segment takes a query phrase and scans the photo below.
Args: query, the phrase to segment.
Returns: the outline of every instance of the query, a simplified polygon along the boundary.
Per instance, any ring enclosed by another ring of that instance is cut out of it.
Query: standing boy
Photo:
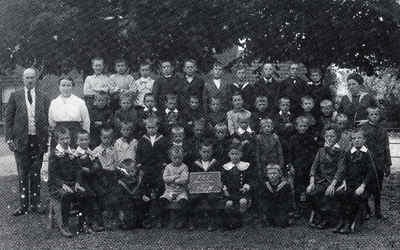
[[[162,110],[165,109],[166,96],[170,94],[176,94],[176,88],[178,84],[178,80],[173,74],[174,67],[173,66],[171,62],[171,61],[166,60],[161,62],[161,70],[162,76],[155,80],[153,87],[153,93],[155,98],[156,104],[157,107]]]
[[[204,112],[207,113],[209,109],[207,104],[209,104],[211,99],[211,98],[216,97],[220,99],[221,105],[221,109],[225,112],[229,110],[229,97],[228,84],[225,80],[221,79],[223,72],[223,68],[221,63],[217,62],[213,63],[212,76],[213,77],[212,81],[206,83],[203,90],[203,96],[202,94]]]
[[[95,94],[99,91],[104,91],[108,94],[111,88],[111,83],[109,77],[104,74],[103,75],[104,65],[104,60],[101,58],[95,57],[97,58],[92,59],[92,68],[94,72],[94,74],[89,76],[85,79],[83,92],[85,97],[86,105],[87,105],[89,109],[93,104]]]

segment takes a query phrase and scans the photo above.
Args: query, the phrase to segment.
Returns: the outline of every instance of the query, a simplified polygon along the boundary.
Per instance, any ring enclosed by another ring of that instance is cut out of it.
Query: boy
[[[144,194],[143,185],[143,172],[137,168],[134,160],[127,158],[121,162],[118,168],[118,182],[110,194],[109,198],[110,200],[109,205],[114,210],[118,212],[119,226],[124,230],[137,228],[144,214],[144,203],[151,199]]]
[[[226,113],[221,110],[221,102],[219,98],[214,97],[210,99],[210,103],[209,112],[205,114],[205,118],[208,130],[213,131],[216,124],[221,123],[225,123],[227,122]]]
[[[99,177],[99,173],[101,170],[101,165],[98,158],[96,158],[92,151],[89,148],[89,134],[86,130],[82,129],[77,132],[77,138],[76,159],[77,165],[82,172],[82,185],[86,190],[86,191],[94,196],[93,203],[89,207],[90,211],[88,211],[87,218],[87,223],[90,229],[96,232],[102,231],[105,229],[101,226],[103,223],[100,202],[106,192]]]
[[[316,103],[320,103],[322,100],[326,99],[330,100],[332,97],[331,92],[328,86],[323,84],[321,79],[322,75],[321,71],[318,67],[313,67],[308,70],[308,76],[310,80],[307,84],[306,83],[305,90],[306,94],[310,96],[314,99]]]
[[[233,109],[227,112],[228,129],[230,134],[231,135],[235,133],[239,128],[239,121],[238,123],[239,116],[245,115],[249,117],[250,117],[251,113],[251,112],[243,108],[243,102],[244,104],[243,98],[240,93],[235,93],[232,97],[232,101]]]
[[[201,98],[203,91],[204,85],[204,81],[200,77],[196,75],[197,68],[195,60],[184,60],[183,72],[184,70],[185,75],[179,82],[176,89],[178,97],[178,106],[181,110],[185,112],[190,109],[189,105],[191,101],[189,100],[194,97],[199,101],[200,108],[202,107]]]
[[[301,117],[296,118],[296,133],[290,137],[290,141],[288,153],[288,162],[290,167],[290,171],[294,173],[294,177],[293,181],[294,187],[294,194],[296,209],[294,216],[299,218],[301,214],[301,201],[305,201],[305,192],[309,182],[309,177],[310,169],[316,154],[317,146],[314,137],[308,130],[309,122],[308,118],[304,116],[299,116]]]
[[[184,110],[183,113],[182,117],[184,117],[185,122],[185,126],[189,133],[190,134],[194,133],[193,132],[194,121],[200,119],[204,119],[204,115],[201,108],[200,104],[200,100],[198,96],[194,95],[191,95],[189,99],[189,104],[185,112]]]
[[[158,205],[158,200],[164,190],[162,175],[164,168],[167,164],[168,143],[166,138],[162,135],[158,133],[158,121],[157,117],[150,117],[144,120],[147,133],[141,137],[138,143],[137,154],[137,165],[144,171],[143,182],[146,196],[151,197],[150,210],[154,210]],[[152,225],[148,223],[143,223],[145,227],[151,227]]]
[[[268,225],[272,225],[283,228],[287,227],[290,223],[290,213],[292,209],[293,199],[292,190],[291,192],[290,184],[283,179],[282,170],[280,166],[276,164],[270,164],[266,166],[267,181],[263,181],[261,189],[260,202],[261,206],[261,210],[263,217],[264,222]]]
[[[214,128],[214,135],[215,133],[213,144],[213,158],[214,158],[219,162],[228,162],[229,160],[228,154],[229,150],[229,147],[231,143],[231,139],[229,135],[226,123],[217,123]]]
[[[338,226],[333,229],[333,232],[337,232],[347,234],[351,232],[351,226],[355,221],[355,224],[361,224],[361,222],[364,218],[364,209],[370,195],[370,185],[375,173],[371,156],[369,151],[365,146],[365,140],[364,131],[360,128],[355,128],[351,133],[351,137],[352,145],[351,149],[346,152],[345,159],[345,166],[346,166],[344,178],[345,182],[338,188],[335,197],[340,201],[340,214],[342,215],[342,219]],[[360,213],[360,217],[356,215]]]
[[[170,132],[172,127],[180,124],[181,122],[181,117],[180,113],[177,108],[177,96],[174,94],[168,94],[167,96],[166,94],[165,109],[163,113],[162,111],[161,118],[161,127],[160,129],[162,134],[167,135],[169,135]]]
[[[92,138],[91,137],[90,148],[94,148],[100,145],[100,131],[103,126],[111,121],[113,115],[113,111],[109,107],[110,97],[106,92],[102,91],[98,91],[95,95],[94,101],[94,105],[89,109],[89,115],[91,123],[90,125]]]
[[[173,74],[174,67],[172,65],[171,61],[165,60],[161,62],[161,70],[162,76],[155,80],[155,81],[153,85],[153,93],[155,98],[156,104],[156,105],[159,109],[163,110],[167,107],[165,105],[166,103],[166,96],[170,94],[175,94],[176,96],[176,88],[178,84],[178,80]]]
[[[301,112],[301,98],[306,95],[306,83],[302,78],[298,76],[300,67],[298,63],[291,63],[289,69],[289,77],[282,81],[281,84],[281,96],[285,96],[286,97],[290,100],[291,104],[291,112],[297,115]]]
[[[313,98],[309,96],[305,96],[301,98],[301,106],[302,110],[299,114],[308,118],[309,122],[309,127],[308,129],[313,133],[315,138],[319,137],[318,136],[318,129],[317,118],[320,116],[314,108],[315,104]]]
[[[226,112],[229,110],[229,101],[228,84],[225,80],[221,79],[221,78],[223,71],[222,63],[216,62],[213,65],[212,74],[213,80],[205,84],[202,97],[203,99],[203,103],[204,113],[207,113],[209,110],[207,104],[210,103],[211,98],[216,97],[220,99],[221,105],[221,109]]]
[[[201,203],[205,200],[210,208],[209,214],[211,221],[207,229],[210,232],[215,230],[215,223],[218,212],[217,209],[219,198],[219,194],[210,193],[208,194],[191,194],[189,197],[189,216],[188,214],[189,222],[189,231],[193,231],[197,226],[197,221],[198,215],[196,209]],[[193,163],[189,169],[189,173],[196,172],[221,172],[221,166],[218,161],[211,157],[213,153],[211,141],[205,141],[200,144],[198,150],[200,157]]]
[[[260,129],[260,122],[262,119],[271,118],[272,114],[267,110],[268,104],[268,100],[266,96],[259,96],[256,98],[255,105],[255,109],[252,113],[251,111],[250,123],[250,127],[254,130],[257,135],[261,132]]]
[[[140,71],[141,78],[135,81],[134,82],[133,84],[129,86],[129,91],[133,93],[134,93],[135,98],[134,103],[136,107],[141,108],[145,108],[144,99],[145,101],[145,95],[151,93],[153,89],[154,81],[150,76],[150,64],[145,62],[141,62],[139,68],[139,73]]]
[[[295,133],[294,124],[294,115],[289,111],[290,109],[290,100],[287,98],[280,98],[279,101],[279,113],[275,116],[274,120],[275,128],[276,132],[280,139],[284,156],[285,164],[286,165],[288,164],[287,159],[288,159],[289,141],[291,136]],[[284,171],[284,175],[286,176],[286,171]]]
[[[391,156],[389,146],[388,132],[379,124],[380,116],[380,111],[378,107],[371,107],[367,109],[368,117],[369,122],[361,125],[361,127],[365,132],[366,145],[371,154],[376,172],[376,176],[372,184],[373,189],[372,190],[374,200],[375,210],[375,216],[378,220],[382,218],[381,207],[381,200],[382,184],[384,176],[390,176],[390,168],[392,164],[391,160]]]
[[[191,166],[194,161],[199,158],[198,151],[199,148],[202,142],[206,137],[205,132],[205,124],[204,119],[198,119],[193,121],[193,135],[187,139],[188,148],[187,155],[186,154],[187,162],[186,160],[188,166]]]
[[[144,101],[143,99],[144,108],[139,110],[138,113],[138,130],[146,132],[144,120],[150,117],[160,117],[160,115],[156,107],[155,106],[155,101],[154,96],[152,93],[148,93],[144,95]]]
[[[122,122],[124,121],[128,121],[133,123],[137,123],[137,117],[138,119],[137,111],[133,108],[132,103],[132,96],[129,92],[125,92],[121,94],[120,99],[120,108],[115,112],[114,119],[114,125],[118,131],[120,131]]]
[[[263,66],[262,72],[263,78],[254,83],[254,92],[257,97],[260,96],[266,96],[267,98],[270,103],[270,108],[271,112],[275,113],[278,112],[278,99],[280,96],[281,88],[281,84],[277,80],[272,77],[275,73],[275,66],[270,63],[265,63]]]
[[[86,211],[92,197],[80,184],[82,176],[80,170],[76,164],[74,155],[69,146],[70,142],[70,134],[69,130],[63,127],[58,127],[54,134],[56,135],[57,145],[51,152],[49,159],[49,174],[48,187],[50,196],[60,202],[61,208],[61,215],[62,224],[60,228],[61,232],[65,237],[69,238],[73,236],[69,229],[69,215],[71,204],[75,201],[79,201],[81,216],[79,216],[78,228],[80,231],[84,231],[84,220],[86,213]]]
[[[306,190],[309,205],[320,218],[311,221],[311,226],[321,229],[325,229],[329,225],[330,221],[333,217],[335,211],[333,209],[335,206],[333,199],[337,184],[342,182],[345,168],[344,162],[345,156],[345,151],[343,151],[337,143],[339,137],[339,133],[335,128],[333,124],[330,124],[324,130],[324,139],[325,143],[324,146],[319,149],[312,165],[310,173],[310,183]]]
[[[225,212],[227,225],[229,229],[235,229],[241,227],[243,223],[243,216],[249,207],[250,197],[250,190],[254,181],[254,174],[249,162],[245,162],[241,161],[242,153],[242,148],[240,144],[232,144],[229,148],[229,154],[230,162],[222,166],[222,177],[223,191],[225,203]]]
[[[319,118],[318,122],[321,126],[322,127],[328,124],[334,123],[334,120],[337,114],[337,113],[333,108],[333,104],[331,100],[325,99],[320,102],[320,107],[321,115]]]
[[[351,132],[350,125],[348,121],[348,116],[343,113],[339,113],[335,118],[335,126],[336,126],[340,133],[340,138],[338,142],[338,143],[343,150],[347,151],[351,146]]]
[[[244,161],[253,163],[256,161],[255,160],[256,139],[255,135],[249,126],[250,114],[241,114],[238,118],[238,122],[239,126],[238,131],[231,135],[232,139],[232,142],[241,144],[242,148],[242,156]]]
[[[248,82],[246,82],[246,68],[243,66],[237,68],[236,72],[236,76],[237,80],[236,82],[229,85],[229,98],[230,98],[237,93],[240,93],[242,97],[244,102],[243,107],[247,110],[253,111],[254,99],[254,90],[253,85]]]
[[[104,64],[104,60],[101,58],[97,57],[92,59],[92,68],[94,72],[94,74],[89,76],[85,79],[83,91],[84,93],[86,103],[88,107],[89,110],[93,104],[94,97],[97,91],[104,91],[107,93],[109,92],[111,87],[111,83],[109,77],[103,74]]]
[[[132,122],[124,121],[121,124],[121,130],[120,132],[122,137],[116,140],[115,144],[114,142],[114,147],[117,153],[118,157],[118,163],[120,164],[126,159],[131,159],[135,161],[136,159],[136,154],[138,143],[138,141],[134,138],[133,137],[133,133],[134,125]]]
[[[282,147],[278,136],[273,132],[274,126],[273,121],[268,118],[260,120],[261,134],[257,135],[256,154],[257,165],[261,179],[266,180],[267,178],[267,172],[265,167],[270,164],[274,164],[279,166],[283,169],[284,164]]]
[[[128,92],[129,90],[129,86],[133,85],[134,80],[133,76],[130,75],[128,69],[126,60],[122,59],[117,59],[115,62],[115,68],[116,74],[113,74],[109,77],[111,85],[110,89],[110,93],[112,97],[110,106],[114,111],[118,109],[120,95],[124,92]]]

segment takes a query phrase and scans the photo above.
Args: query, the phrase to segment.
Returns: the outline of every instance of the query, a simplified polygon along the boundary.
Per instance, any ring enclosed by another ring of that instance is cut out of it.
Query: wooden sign
[[[194,172],[190,173],[189,180],[189,193],[195,194],[210,193],[217,193],[221,192],[222,187],[221,178],[221,173],[216,171],[217,172]]]

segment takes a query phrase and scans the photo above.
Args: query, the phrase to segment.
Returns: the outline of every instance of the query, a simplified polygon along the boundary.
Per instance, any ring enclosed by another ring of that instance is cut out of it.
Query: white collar
[[[155,112],[157,111],[157,110],[154,106],[151,110]],[[146,106],[144,109],[144,111],[148,111],[149,110]]]
[[[24,86],[25,93],[29,90],[31,94],[35,92],[35,87],[31,88],[33,89],[29,89],[25,87]]]
[[[364,145],[358,150],[360,151],[366,153],[368,150]],[[351,151],[351,155],[352,154],[357,151],[357,149],[353,146],[351,149],[350,153]]]
[[[234,83],[232,84],[239,88],[242,89],[243,89],[248,85],[250,84],[248,82],[244,83],[246,84],[240,85],[236,83]]]
[[[170,113],[168,112],[178,113],[178,110],[176,108],[173,110],[168,109],[170,108],[166,108],[165,111],[166,114]]]
[[[76,150],[77,153],[80,154],[86,154],[86,150],[82,149],[79,145]]]
[[[178,143],[174,142],[172,142],[173,146],[181,146],[182,147],[183,146],[183,142]]]
[[[268,83],[273,81],[273,78],[272,77],[268,79],[264,77],[263,76],[264,81]]]
[[[173,76],[171,75],[165,76],[164,74],[165,79],[166,78],[171,78]]]
[[[71,151],[70,147],[68,145],[68,149],[64,149],[60,144],[57,144],[56,149],[58,151],[62,153],[66,152]]]
[[[332,147],[336,148],[339,148],[340,150],[340,145],[337,143],[333,145]],[[324,147],[327,147],[332,148],[330,147],[332,146],[329,146],[325,143],[324,142]]]
[[[281,115],[282,117],[283,113],[282,111],[281,111],[279,111],[279,115]],[[291,114],[289,110],[287,113],[289,116]]]
[[[238,131],[237,132],[241,135],[246,132],[251,133],[253,132],[251,128],[249,127],[245,130],[243,130],[243,129],[239,127]]]
[[[250,163],[246,162],[244,162],[240,161],[236,166],[239,170],[239,171],[243,171],[247,169],[250,165]],[[228,163],[223,166],[224,169],[228,171],[232,169],[232,168],[236,165],[231,162]]]

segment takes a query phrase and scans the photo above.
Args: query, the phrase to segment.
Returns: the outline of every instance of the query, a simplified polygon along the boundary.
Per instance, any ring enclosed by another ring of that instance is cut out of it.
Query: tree
[[[343,66],[367,69],[377,65],[391,65],[400,63],[398,43],[400,37],[398,16],[400,8],[396,0],[256,0],[130,0],[19,0],[11,1],[3,0],[3,9],[0,19],[0,30],[4,36],[0,38],[0,66],[7,69],[17,64],[28,66],[34,63],[44,66],[45,72],[58,73],[61,61],[67,58],[75,62],[77,68],[90,72],[90,59],[96,56],[104,57],[110,69],[116,58],[123,57],[133,64],[141,60],[156,62],[162,57],[179,62],[186,58],[193,58],[198,61],[200,69],[204,71],[208,70],[215,54],[223,51],[239,43],[239,38],[246,38],[245,59],[249,61],[259,58],[265,61],[280,62],[290,60],[302,61],[306,64],[327,67],[333,63]]]

